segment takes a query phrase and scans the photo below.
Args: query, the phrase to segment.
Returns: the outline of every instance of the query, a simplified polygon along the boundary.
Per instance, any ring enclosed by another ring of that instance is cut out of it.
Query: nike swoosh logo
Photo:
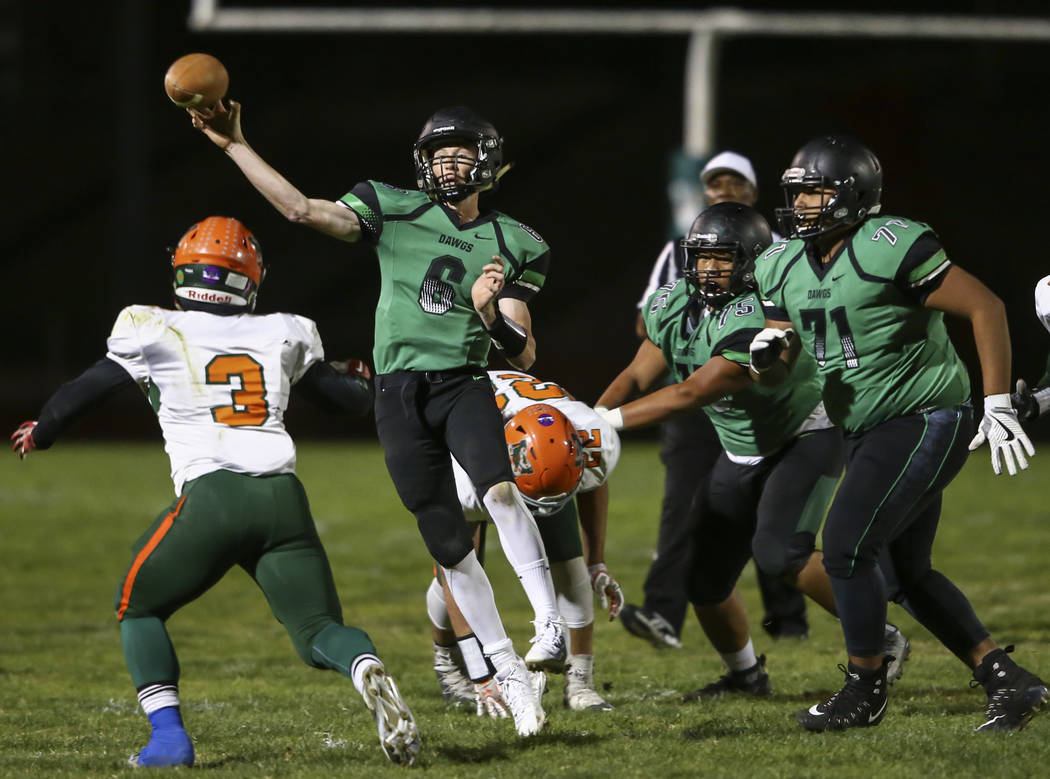
[[[834,282],[842,278],[846,274],[839,274],[841,275],[831,277],[831,281]]]
[[[1014,440],[1015,436],[1007,427],[998,420],[993,420],[998,424],[1000,428],[1005,434],[1004,440],[1008,442]]]
[[[491,240],[492,236],[481,235],[477,233],[474,233],[474,237],[475,239],[484,240]]]
[[[824,713],[819,710],[819,704],[815,704],[809,708],[808,712],[815,716],[824,716]]]
[[[886,707],[889,699],[884,699],[883,703],[879,710],[873,714],[870,714],[868,718],[868,723],[870,724],[876,720],[882,714]]]

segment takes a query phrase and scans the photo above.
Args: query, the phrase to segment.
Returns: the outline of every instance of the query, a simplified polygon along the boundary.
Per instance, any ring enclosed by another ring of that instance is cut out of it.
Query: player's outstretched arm
[[[977,433],[969,445],[972,452],[988,441],[994,473],[1000,474],[1004,463],[1010,476],[1028,467],[1027,456],[1034,456],[1034,448],[1020,425],[1010,397],[1011,348],[1005,307],[1001,300],[979,280],[957,266],[952,266],[946,271],[942,283],[927,296],[925,303],[927,307],[970,319],[981,367],[984,396],[984,414]]]
[[[76,378],[62,385],[44,405],[38,419],[25,422],[12,434],[13,450],[21,458],[34,449],[48,449],[70,425],[116,391],[136,383],[124,368],[107,358],[102,358]]]
[[[721,356],[715,356],[691,374],[685,381],[665,387],[619,408],[623,428],[635,428],[660,422],[703,407],[728,395],[742,391],[751,385],[752,379],[746,368]]]
[[[663,353],[655,343],[645,337],[640,345],[631,363],[623,370],[617,376],[603,392],[597,401],[596,406],[611,408],[617,407],[637,396],[648,392],[660,383],[669,371]]]
[[[293,387],[294,391],[306,397],[317,406],[330,413],[363,416],[371,410],[374,398],[374,391],[370,369],[364,361],[355,359],[314,363]]]
[[[231,100],[227,106],[220,102],[216,108],[204,110],[189,109],[194,127],[200,130],[232,159],[253,186],[288,220],[314,229],[345,241],[358,241],[361,235],[360,222],[353,211],[332,201],[307,197],[258,155],[245,140],[240,122],[241,104]]]

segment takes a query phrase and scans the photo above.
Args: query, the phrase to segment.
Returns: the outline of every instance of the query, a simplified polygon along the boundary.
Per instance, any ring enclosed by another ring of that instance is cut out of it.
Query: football
[[[227,70],[217,58],[205,53],[191,53],[177,59],[167,70],[164,80],[165,91],[173,103],[182,108],[207,108],[214,105],[225,96],[229,81]]]

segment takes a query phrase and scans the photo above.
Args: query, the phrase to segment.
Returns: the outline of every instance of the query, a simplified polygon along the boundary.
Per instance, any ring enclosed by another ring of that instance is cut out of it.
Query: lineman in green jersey
[[[609,386],[598,401],[600,406],[615,406],[657,386],[669,371],[676,383],[623,406],[599,411],[615,426],[631,428],[664,420],[702,407],[712,420],[724,448],[692,507],[696,514],[694,556],[688,575],[688,594],[703,630],[729,669],[717,682],[685,695],[686,701],[700,701],[735,692],[768,696],[771,688],[762,657],[757,657],[748,629],[746,609],[734,585],[752,555],[759,569],[798,588],[834,614],[830,583],[814,548],[815,536],[842,470],[842,436],[825,415],[815,365],[800,364],[791,381],[770,389],[756,383],[748,371],[748,346],[765,322],[753,281],[754,258],[771,243],[770,229],[763,218],[748,205],[726,202],[711,206],[696,219],[682,245],[685,250],[684,278],[655,291],[643,312],[648,335],[631,364]]]
[[[1047,699],[1047,686],[1000,650],[956,586],[931,566],[930,555],[940,513],[942,491],[964,465],[972,422],[968,376],[945,331],[944,312],[969,318],[974,331],[984,380],[985,415],[971,448],[989,439],[996,474],[1003,458],[1011,475],[1034,450],[1019,425],[1009,399],[1010,347],[1002,302],[978,280],[950,262],[935,233],[923,222],[879,215],[883,168],[873,153],[851,137],[826,135],[804,145],[781,178],[789,206],[778,211],[790,240],[770,247],[755,265],[768,325],[750,345],[752,369],[764,384],[775,384],[812,357],[824,379],[824,403],[831,418],[847,430],[846,474],[828,514],[823,535],[824,563],[831,578],[849,657],[845,687],[829,699],[797,713],[797,721],[807,729],[819,731],[879,724],[886,712],[886,670],[881,642],[887,595],[906,605],[914,616],[971,669],[988,694],[986,719],[978,730],[1018,729]],[[797,364],[800,347],[809,357]]]
[[[192,110],[193,123],[235,162],[248,179],[286,218],[347,242],[362,241],[375,249],[381,272],[381,289],[375,317],[376,425],[390,475],[405,507],[413,513],[431,556],[443,568],[443,580],[492,661],[498,683],[521,735],[535,734],[546,719],[540,703],[543,676],[531,677],[526,668],[562,670],[568,652],[548,563],[538,528],[514,483],[502,430],[502,420],[484,367],[492,345],[515,367],[525,371],[536,358],[528,302],[541,288],[547,274],[549,247],[533,229],[498,212],[480,210],[479,195],[494,186],[509,167],[502,163],[502,139],[491,124],[466,107],[443,108],[427,120],[413,150],[419,192],[365,180],[338,201],[307,198],[260,157],[245,141],[240,125],[240,105],[233,103],[203,112]],[[449,453],[464,467],[499,531],[508,557],[535,611],[536,635],[525,662],[516,654],[500,620],[489,581],[477,559],[455,486]]]

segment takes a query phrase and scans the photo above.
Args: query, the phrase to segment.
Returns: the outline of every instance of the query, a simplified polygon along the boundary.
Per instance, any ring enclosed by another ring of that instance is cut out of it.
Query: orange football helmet
[[[584,455],[582,442],[570,420],[558,409],[548,404],[539,403],[523,408],[505,424],[505,436],[516,484],[530,508],[542,515],[549,515],[561,508],[576,492],[584,473]]]
[[[174,290],[180,308],[225,313],[237,313],[254,310],[256,295],[265,275],[260,245],[253,235],[239,220],[227,217],[212,216],[192,226],[181,239],[173,254]]]

